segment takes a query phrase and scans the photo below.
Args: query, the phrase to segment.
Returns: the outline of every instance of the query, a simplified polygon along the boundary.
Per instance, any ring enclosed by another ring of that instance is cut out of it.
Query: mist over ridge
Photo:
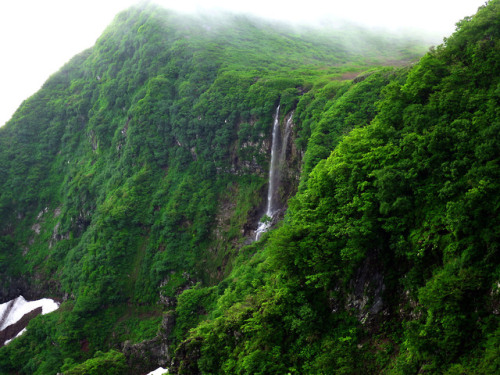
[[[90,0],[84,3],[72,2],[71,4],[62,0],[49,0],[44,2],[27,2],[28,7],[18,2],[1,2],[0,11],[4,18],[0,25],[0,34],[6,35],[4,49],[4,68],[0,73],[3,88],[0,92],[0,127],[10,118],[21,102],[37,91],[48,77],[55,72],[74,55],[87,48],[91,47],[100,34],[118,12],[130,6],[142,3],[135,0],[106,1]],[[380,18],[379,11],[395,19],[408,13],[413,20],[417,11],[426,15],[419,24],[418,30],[409,32],[409,36],[422,35],[426,44],[438,44],[453,31],[453,24],[462,17],[472,14],[482,1],[452,2],[446,1],[420,2],[417,7],[408,8],[409,4],[400,1],[394,6],[379,2],[363,4],[358,1],[356,7],[344,12],[348,14],[365,15],[371,22]],[[157,3],[166,8],[177,9],[187,14],[202,10],[230,11],[234,13],[248,13],[269,19],[292,20],[314,26],[322,24],[321,18],[325,16],[325,3],[320,1],[293,4],[283,1],[273,1],[240,3],[221,0],[211,1],[193,1],[175,2],[158,0]],[[448,24],[445,30],[427,35],[424,31],[444,23]],[[377,25],[373,23],[353,21],[357,24],[378,27],[388,27],[391,22],[381,22]],[[329,2],[328,6],[344,6],[349,3]],[[403,23],[404,28],[410,25],[415,30],[415,25]],[[340,20],[326,23],[338,25]],[[446,21],[441,20],[436,16],[445,17]],[[390,27],[394,31],[401,27]],[[401,35],[407,32],[396,31]],[[347,17],[336,17],[341,20]],[[22,81],[15,77],[23,77]],[[305,23],[304,18],[310,19]]]

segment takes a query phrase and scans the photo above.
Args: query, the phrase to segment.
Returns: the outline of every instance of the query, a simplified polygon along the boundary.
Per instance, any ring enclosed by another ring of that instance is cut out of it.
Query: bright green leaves
[[[430,371],[434,371],[444,365],[450,363],[464,352],[475,346],[476,342],[482,338],[480,321],[486,318],[488,314],[482,309],[477,308],[485,305],[485,280],[480,271],[464,264],[457,258],[446,263],[443,268],[434,274],[419,291],[419,301],[421,305],[423,315],[419,323],[413,322],[408,325],[408,336],[407,347],[414,359],[423,363],[428,363],[423,367]]]
[[[333,82],[313,94],[315,99],[311,100],[311,96],[303,96],[298,104],[297,116],[303,119],[303,126],[312,126],[308,123],[315,124],[311,129],[302,129],[307,135],[308,139],[307,148],[304,158],[304,181],[314,166],[322,159],[326,159],[341,140],[343,136],[349,133],[353,128],[365,126],[374,118],[377,112],[376,104],[380,98],[381,91],[388,82],[391,75],[391,69],[381,69],[368,72],[367,77],[358,83],[338,82]],[[308,119],[315,119],[314,123]]]
[[[418,103],[425,103],[430,95],[436,88],[438,84],[448,73],[447,67],[445,62],[438,58],[432,53],[427,53],[409,73],[406,83],[402,88],[402,92],[407,95],[411,96],[412,99]]]
[[[124,354],[116,350],[111,350],[108,352],[104,353],[100,351],[96,352],[93,358],[90,359],[81,364],[75,365],[73,361],[65,361],[64,365],[62,368],[65,374],[72,375],[99,375],[105,373],[111,375],[116,375],[123,374],[128,368]]]
[[[179,340],[184,334],[188,330],[192,327],[196,326],[200,321],[204,319],[206,314],[213,309],[213,306],[215,287],[209,288],[202,288],[199,283],[191,288],[186,290],[178,296],[178,303],[176,309],[176,318],[178,322],[173,333],[173,338]]]

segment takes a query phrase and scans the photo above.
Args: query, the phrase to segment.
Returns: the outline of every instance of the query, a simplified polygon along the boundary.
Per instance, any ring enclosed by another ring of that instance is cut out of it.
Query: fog
[[[455,23],[463,17],[474,13],[485,0],[377,0],[341,0],[310,0],[298,2],[279,0],[259,0],[239,2],[232,0],[185,0],[178,4],[168,0],[154,0],[154,2],[167,8],[171,8],[186,12],[193,12],[203,10],[223,9],[241,13],[247,13],[270,19],[286,20],[295,23],[304,23],[311,24],[319,21],[331,19],[344,19],[364,26],[381,27],[389,30],[408,29],[416,29],[445,36],[453,32]]]
[[[0,42],[2,53],[0,76],[0,126],[8,121],[21,102],[37,91],[49,76],[55,72],[74,55],[91,46],[118,12],[138,2],[137,0],[44,0],[13,0],[0,2]],[[348,0],[340,1],[310,0],[298,2],[279,0],[257,0],[240,2],[233,0],[154,0],[159,5],[182,12],[215,11],[223,10],[238,13],[246,13],[269,19],[291,22],[297,25],[339,25],[344,20],[365,26],[384,29],[393,32],[424,36],[439,41],[453,32],[455,23],[464,17],[474,14],[484,0]]]

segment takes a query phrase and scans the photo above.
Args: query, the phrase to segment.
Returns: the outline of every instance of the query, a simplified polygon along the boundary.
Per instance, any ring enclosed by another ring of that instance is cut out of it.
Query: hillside
[[[456,33],[423,56],[419,42],[368,33],[361,29],[302,30],[237,15],[184,16],[151,5],[121,12],[93,47],[75,57],[47,81],[38,93],[26,100],[0,132],[0,303],[22,295],[29,298],[53,297],[63,303],[58,311],[32,319],[25,334],[0,350],[0,374],[142,374],[164,365],[177,374],[380,373],[468,373],[491,374],[499,371],[499,225],[500,3],[492,0],[472,18],[459,21]],[[274,191],[268,193],[272,152],[279,157]],[[260,219],[272,228],[255,241]],[[276,203],[268,216],[266,192]]]

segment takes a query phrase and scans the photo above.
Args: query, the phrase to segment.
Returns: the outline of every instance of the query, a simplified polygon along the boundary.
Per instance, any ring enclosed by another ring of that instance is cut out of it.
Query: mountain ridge
[[[456,33],[409,68],[382,67],[387,60],[416,56],[408,43],[395,44],[369,36],[359,56],[343,48],[342,41],[291,36],[242,21],[223,31],[186,20],[154,6],[122,12],[92,48],[81,53],[45,83],[41,91],[26,101],[0,132],[0,267],[2,300],[20,290],[57,296],[64,301],[58,312],[33,319],[24,335],[0,350],[0,367],[4,373],[124,373],[142,373],[170,363],[172,373],[396,373],[476,371],[483,374],[495,368],[498,293],[494,287],[497,273],[496,174],[495,130],[498,125],[498,0],[492,0],[473,17],[459,22]],[[292,137],[283,166],[286,177],[278,193],[289,208],[284,218],[258,242],[250,241],[264,210],[273,116],[279,103],[281,131],[293,112]],[[150,362],[140,359],[144,352],[151,353]]]

